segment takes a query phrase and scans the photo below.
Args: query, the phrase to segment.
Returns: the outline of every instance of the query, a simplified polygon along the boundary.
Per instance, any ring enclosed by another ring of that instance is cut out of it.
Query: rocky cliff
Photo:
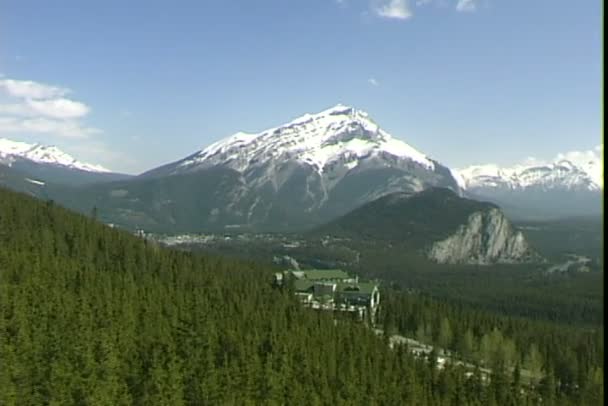
[[[439,263],[479,264],[533,262],[541,259],[531,248],[520,231],[516,231],[498,208],[491,209],[472,213],[468,218],[467,222],[459,227],[456,232],[444,239],[433,243],[428,253],[429,258]]]

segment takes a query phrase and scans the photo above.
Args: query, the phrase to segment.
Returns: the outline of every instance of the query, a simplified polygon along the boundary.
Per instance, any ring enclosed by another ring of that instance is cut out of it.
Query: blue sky
[[[0,137],[54,144],[80,158],[133,174],[182,157],[237,131],[256,132],[286,122],[304,113],[320,111],[339,102],[366,110],[385,130],[452,168],[481,163],[513,164],[526,158],[551,159],[559,153],[591,149],[602,142],[602,5],[601,1],[489,0],[360,0],[100,1],[96,2],[4,0],[0,7],[0,103]]]

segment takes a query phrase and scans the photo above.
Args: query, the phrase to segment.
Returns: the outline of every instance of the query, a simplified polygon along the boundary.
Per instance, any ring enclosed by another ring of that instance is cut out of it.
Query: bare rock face
[[[467,223],[460,226],[456,232],[447,238],[434,243],[427,254],[429,258],[439,263],[452,264],[475,264],[484,265],[496,263],[510,263],[535,262],[541,259],[531,248],[521,232],[514,230],[506,217],[496,207],[486,211],[475,212],[469,216]]]

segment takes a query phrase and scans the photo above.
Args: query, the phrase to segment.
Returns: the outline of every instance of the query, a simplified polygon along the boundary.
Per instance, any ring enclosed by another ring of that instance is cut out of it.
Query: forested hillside
[[[79,404],[104,405],[139,404],[168,405],[265,404],[365,404],[469,404],[476,405],[537,403],[541,395],[548,405],[558,398],[566,404],[596,404],[604,394],[596,380],[602,369],[586,369],[588,386],[572,393],[560,391],[550,379],[537,390],[523,390],[517,379],[501,373],[485,384],[479,372],[467,375],[462,365],[438,369],[432,359],[415,358],[402,346],[392,348],[363,324],[344,320],[336,321],[328,314],[301,309],[289,291],[274,290],[270,284],[270,270],[248,263],[167,250],[58,207],[0,189],[0,405],[47,404],[60,405]],[[392,323],[406,326],[407,313],[402,313],[392,322],[385,320],[388,329]],[[389,309],[408,312],[408,307],[391,300]]]
[[[498,207],[493,204],[459,197],[456,193],[449,189],[443,188],[431,188],[415,194],[395,193],[386,195],[356,209],[351,212],[316,229],[310,234],[327,235],[325,234],[347,237],[355,237],[359,239],[370,239],[376,241],[396,241],[405,242],[415,248],[420,248],[431,242],[445,238],[457,230],[459,226],[465,223],[470,215],[476,212],[482,212]]]

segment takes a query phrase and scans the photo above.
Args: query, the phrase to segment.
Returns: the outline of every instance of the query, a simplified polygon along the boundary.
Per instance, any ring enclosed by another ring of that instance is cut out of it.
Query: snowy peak
[[[31,144],[0,138],[0,162],[9,166],[19,159],[29,160],[41,164],[46,164],[60,166],[83,171],[101,173],[107,173],[111,171],[101,166],[80,162],[70,155],[53,146],[47,146],[39,144]]]
[[[597,191],[603,189],[603,176],[601,172],[602,164],[600,158],[591,159],[581,162],[575,162],[560,155],[553,163],[545,164],[525,164],[504,168],[492,164],[471,166],[457,171],[463,180],[465,189],[486,188],[504,188],[514,190],[532,187],[540,187],[544,189],[557,189]]]
[[[430,170],[434,170],[434,163],[425,155],[402,141],[395,139],[376,124],[366,112],[347,105],[339,104],[315,114],[305,114],[283,125],[254,134],[240,132],[213,144],[180,162],[178,168],[190,170],[218,165],[223,165],[242,172],[270,161],[283,160],[295,161],[311,166],[319,173],[323,173],[326,168],[336,162],[341,162],[351,169],[357,166],[362,159],[385,155],[397,158],[406,158]]]

